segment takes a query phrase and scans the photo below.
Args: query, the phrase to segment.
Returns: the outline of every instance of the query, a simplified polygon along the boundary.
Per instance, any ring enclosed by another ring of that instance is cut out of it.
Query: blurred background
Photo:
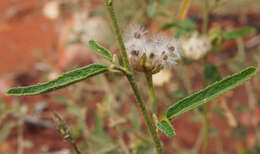
[[[104,74],[60,90],[39,96],[25,97],[16,97],[6,96],[5,93],[9,88],[17,86],[25,86],[53,79],[65,72],[92,63],[110,64],[98,56],[87,46],[87,42],[92,39],[119,55],[118,45],[113,35],[111,24],[102,0],[0,0],[0,154],[74,154],[73,149],[59,134],[56,130],[52,112],[58,112],[67,123],[82,153],[95,154],[150,154],[155,153],[152,141],[146,129],[142,116],[136,106],[135,98],[125,78],[119,75]],[[205,66],[209,64],[216,66],[218,72],[223,77],[239,71],[248,66],[254,66],[260,68],[260,0],[213,0],[209,2],[208,34],[211,39],[213,48],[211,52],[202,60],[191,61],[187,60],[181,62],[172,69],[163,71],[154,77],[154,82],[158,106],[158,115],[162,115],[171,104],[187,95],[204,87]],[[210,154],[260,154],[260,78],[259,72],[255,77],[244,85],[226,94],[209,104],[209,140],[208,145]],[[153,32],[160,32],[170,37],[175,36],[179,38],[196,32],[201,33],[205,15],[204,0],[113,0],[114,6],[122,33],[130,24],[140,24]],[[202,122],[201,109],[196,112],[189,112],[172,122],[177,134],[174,138],[169,138],[163,134],[159,135],[163,143],[166,153],[191,154],[202,153]],[[137,72],[137,80],[144,99],[148,101],[148,95],[143,74]],[[224,34],[230,34],[230,39],[222,39]],[[151,105],[147,101],[146,106],[151,110]],[[236,33],[227,32],[241,30]]]

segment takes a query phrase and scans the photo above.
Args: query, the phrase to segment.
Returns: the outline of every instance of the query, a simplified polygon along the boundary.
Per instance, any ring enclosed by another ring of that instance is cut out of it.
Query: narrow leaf
[[[168,119],[172,119],[177,117],[182,114],[197,107],[210,101],[224,93],[242,84],[248,80],[254,75],[256,74],[257,70],[255,67],[250,67],[240,72],[225,78],[225,79],[216,82],[212,84],[206,88],[198,92],[179,101],[174,104],[167,109],[166,115]]]
[[[233,39],[244,36],[250,34],[253,30],[253,28],[249,27],[245,27],[245,28],[237,30],[230,32],[225,33],[223,37],[224,37],[224,39],[228,40]]]
[[[169,137],[174,137],[176,135],[175,131],[170,122],[168,119],[164,119],[162,120],[158,123],[156,123],[156,127],[160,129],[160,131],[161,131],[167,135]]]
[[[167,23],[161,26],[160,28],[161,30],[165,30],[170,29],[170,28],[179,26],[177,22],[171,22]]]
[[[7,92],[7,95],[26,96],[32,95],[36,95],[49,92],[51,91],[65,87],[69,85],[99,74],[104,72],[108,71],[108,68],[106,66],[98,64],[93,64],[86,66],[66,73],[54,80],[36,85],[24,87],[12,88]]]
[[[112,61],[113,57],[111,53],[112,52],[110,52],[106,49],[97,43],[93,40],[91,40],[88,42],[89,48],[90,46],[92,50],[93,50],[99,55],[105,58],[110,61]]]

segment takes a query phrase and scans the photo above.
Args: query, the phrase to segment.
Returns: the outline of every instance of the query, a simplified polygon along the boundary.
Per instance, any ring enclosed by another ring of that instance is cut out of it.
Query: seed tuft
[[[135,32],[134,35],[134,36],[136,39],[140,39],[141,38],[141,34],[139,32]]]
[[[155,55],[152,51],[149,56],[150,59],[152,59],[156,56]]]
[[[139,54],[139,51],[137,50],[132,50],[131,53],[131,55],[136,56],[140,55]]]

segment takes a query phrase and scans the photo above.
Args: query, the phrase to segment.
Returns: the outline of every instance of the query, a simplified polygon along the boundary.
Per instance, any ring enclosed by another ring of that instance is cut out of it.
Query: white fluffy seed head
[[[134,40],[138,40],[143,39],[145,38],[148,31],[146,30],[145,29],[143,26],[137,25],[130,25],[126,30],[124,34],[124,41]]]
[[[148,66],[141,66],[145,71],[150,70],[156,69],[158,72],[158,68],[162,69],[163,68],[169,68],[173,66],[180,57],[179,53],[180,51],[180,47],[179,42],[175,39],[170,39],[160,34],[149,36],[147,34],[148,31],[144,30],[141,26],[135,26],[130,26],[130,28],[127,32],[125,36],[125,44],[128,55],[128,57],[130,60],[131,64],[135,66],[140,64],[141,57],[144,55],[146,56],[146,60],[149,64],[149,68],[144,68]]]
[[[55,19],[58,18],[58,17],[60,13],[60,9],[59,11],[60,7],[60,4],[56,1],[52,1],[48,2],[44,5],[43,10],[43,14],[47,17],[51,19]]]
[[[184,38],[181,40],[181,44],[183,51],[183,56],[188,59],[195,60],[197,60],[201,58],[207,54],[207,53],[211,48],[211,42],[209,37],[207,36],[199,36],[197,35],[199,34],[195,33],[189,38]]]

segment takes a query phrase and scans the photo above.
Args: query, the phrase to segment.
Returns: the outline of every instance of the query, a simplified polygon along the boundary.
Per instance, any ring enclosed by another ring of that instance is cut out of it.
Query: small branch
[[[191,151],[191,153],[197,153],[199,149],[201,146],[203,138],[203,132],[204,131],[200,130],[199,134],[193,147]]]
[[[203,14],[203,19],[202,32],[203,34],[207,34],[209,21],[209,0],[204,0],[203,3],[204,3]]]
[[[209,136],[209,112],[208,105],[205,105],[203,109],[204,109],[203,114],[203,154],[208,154],[208,150]]]
[[[153,139],[158,154],[162,154],[163,152],[161,151],[163,151],[161,146],[159,138],[158,138],[155,126],[152,122],[147,111],[142,98],[141,99],[140,93],[134,80],[133,76],[127,76],[128,79],[130,83],[136,97],[139,107],[140,107],[145,120],[146,124],[148,127]]]
[[[255,114],[255,110],[257,102],[257,100],[251,84],[252,83],[248,82],[244,85],[246,85],[246,89],[248,97],[249,108],[251,116],[252,123],[254,127],[256,135],[255,140],[255,146],[260,146],[260,134],[259,136],[260,130],[258,125],[257,116]]]
[[[238,125],[237,121],[235,117],[232,113],[230,109],[228,107],[226,100],[227,99],[223,97],[219,99],[220,101],[220,106],[224,112],[224,116],[225,116],[227,120],[229,125],[233,128],[236,128]]]
[[[176,66],[178,74],[183,82],[184,85],[186,90],[187,90],[188,94],[191,95],[193,90],[192,91],[192,87],[191,80],[190,80],[188,71],[187,66],[186,67],[184,63],[183,65],[183,62],[179,64],[179,68],[177,67]]]
[[[145,76],[147,81],[149,93],[151,102],[152,102],[152,110],[155,115],[157,111],[157,106],[155,98],[155,93],[153,85],[152,74],[148,72],[145,72]]]
[[[114,65],[114,64],[110,67],[115,70],[111,70],[113,71],[118,71],[126,75],[131,75],[132,73],[124,68],[124,67],[118,65]]]
[[[54,113],[54,117],[57,124],[57,130],[63,138],[65,140],[72,145],[72,146],[76,152],[76,154],[81,154],[80,150],[79,150],[78,146],[77,146],[75,141],[74,138],[73,138],[70,130],[65,122],[58,113]]]
[[[23,105],[19,114],[20,118],[19,116],[18,123],[18,134],[17,139],[18,145],[17,154],[23,154],[24,145],[23,136],[23,131],[24,121],[24,117],[25,113],[24,113],[23,109],[25,109]]]

